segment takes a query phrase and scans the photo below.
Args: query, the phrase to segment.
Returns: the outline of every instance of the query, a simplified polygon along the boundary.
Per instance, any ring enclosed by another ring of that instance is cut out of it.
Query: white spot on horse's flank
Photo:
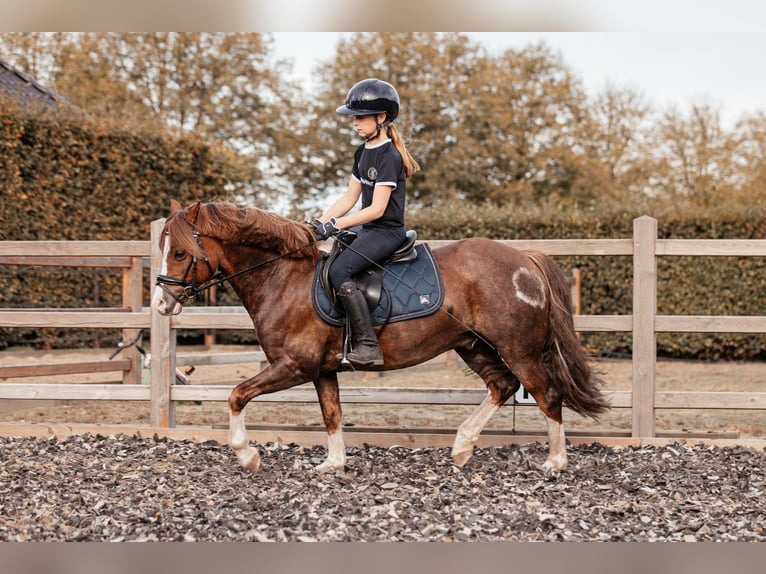
[[[546,300],[545,295],[545,288],[542,279],[536,274],[527,268],[521,266],[513,275],[513,283],[515,290],[515,294],[518,299],[533,307],[540,308],[544,306]]]

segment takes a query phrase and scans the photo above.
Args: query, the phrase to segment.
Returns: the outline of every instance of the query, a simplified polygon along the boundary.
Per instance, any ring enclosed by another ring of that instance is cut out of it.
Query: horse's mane
[[[288,254],[292,257],[316,257],[318,251],[310,228],[304,224],[286,218],[277,214],[254,207],[242,206],[227,202],[201,203],[197,218],[194,224],[201,235],[212,237],[231,244],[256,246],[280,255]],[[192,254],[201,255],[199,248],[192,234],[192,225],[186,217],[191,207],[171,213],[166,222],[166,230],[172,234],[180,249]]]

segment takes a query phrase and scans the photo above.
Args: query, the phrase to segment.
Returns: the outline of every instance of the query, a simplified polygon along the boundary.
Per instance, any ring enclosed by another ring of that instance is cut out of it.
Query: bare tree
[[[738,182],[740,191],[737,197],[742,205],[748,205],[753,202],[762,200],[766,184],[766,112],[760,111],[745,116],[736,126],[735,135],[737,145],[735,155],[736,171],[739,177]]]
[[[684,115],[674,107],[669,109],[663,114],[656,131],[657,142],[652,162],[660,179],[659,191],[675,198],[691,198],[697,202],[708,204],[727,194],[731,189],[734,173],[732,160],[735,141],[733,137],[722,129],[719,110],[707,104],[693,104],[688,115]]]

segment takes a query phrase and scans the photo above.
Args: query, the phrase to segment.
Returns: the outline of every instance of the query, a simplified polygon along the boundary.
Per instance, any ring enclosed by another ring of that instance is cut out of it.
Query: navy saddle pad
[[[383,274],[383,286],[379,303],[371,312],[373,324],[378,325],[422,317],[432,314],[442,305],[444,298],[444,289],[440,271],[430,248],[426,243],[415,246],[418,256],[415,260],[406,262],[397,262],[386,264]],[[319,279],[319,273],[322,261],[317,265],[312,288],[312,297],[315,310],[324,321],[332,325],[341,326],[345,324],[345,315],[333,306]]]

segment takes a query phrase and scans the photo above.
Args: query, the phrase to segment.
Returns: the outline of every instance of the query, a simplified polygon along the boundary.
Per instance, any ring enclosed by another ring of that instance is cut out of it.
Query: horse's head
[[[162,253],[162,265],[160,273],[157,277],[156,284],[151,303],[162,315],[171,315],[180,313],[184,304],[218,281],[221,274],[218,268],[218,264],[210,254],[214,253],[205,244],[209,239],[202,236],[197,229],[197,222],[202,206],[199,202],[184,209],[174,199],[171,203],[171,212],[166,221],[160,241],[160,246]]]

